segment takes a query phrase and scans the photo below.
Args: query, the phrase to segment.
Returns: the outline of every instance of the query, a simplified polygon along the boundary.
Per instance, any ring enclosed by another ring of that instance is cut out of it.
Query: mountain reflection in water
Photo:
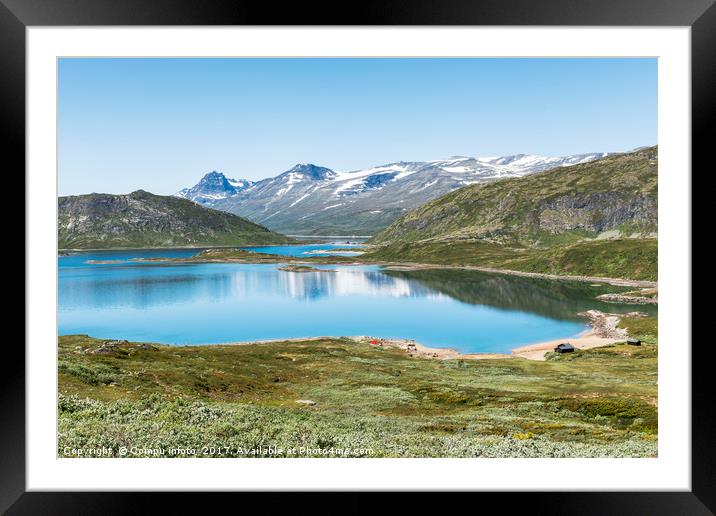
[[[366,335],[413,339],[430,346],[451,347],[467,352],[504,352],[520,344],[573,336],[585,328],[584,321],[575,312],[593,308],[611,311],[656,310],[652,307],[606,304],[594,300],[597,294],[618,290],[612,287],[540,280],[456,270],[389,271],[376,266],[316,266],[326,271],[294,272],[277,270],[281,264],[245,264],[132,262],[132,252],[125,252],[120,259],[107,263],[107,253],[88,253],[59,258],[59,334],[84,333],[101,338],[117,338],[173,344],[199,344],[327,335]],[[100,264],[87,262],[93,260],[106,260]]]
[[[485,305],[503,309],[524,310],[547,317],[572,320],[581,320],[577,313],[592,309],[615,313],[624,313],[638,311],[656,315],[658,310],[656,305],[641,305],[608,303],[597,300],[596,296],[601,294],[634,290],[634,287],[618,287],[606,284],[591,284],[585,282],[550,280],[476,271],[443,269],[424,269],[426,270],[402,271],[385,270],[385,274],[393,278],[416,282],[434,291],[466,303]]]

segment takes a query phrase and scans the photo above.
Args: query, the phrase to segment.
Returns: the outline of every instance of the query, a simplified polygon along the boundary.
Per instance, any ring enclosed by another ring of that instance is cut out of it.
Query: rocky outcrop
[[[604,294],[597,296],[597,299],[606,302],[614,303],[637,304],[658,304],[658,296],[643,296],[631,295],[617,294],[611,293],[613,294]]]
[[[654,223],[657,219],[657,200],[642,194],[632,195],[625,195],[620,192],[600,192],[592,194],[572,193],[552,199],[546,202],[539,208],[538,223],[538,229],[550,233],[555,234],[578,229],[599,233],[618,227],[626,223],[632,224],[636,227],[652,228]]]
[[[621,316],[617,314],[604,313],[596,310],[590,310],[588,311],[579,313],[579,315],[584,316],[592,327],[595,335],[604,338],[626,339],[628,336],[626,329],[617,327]]]

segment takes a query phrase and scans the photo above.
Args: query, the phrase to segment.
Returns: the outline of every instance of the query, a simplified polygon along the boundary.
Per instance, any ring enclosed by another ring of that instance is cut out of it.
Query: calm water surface
[[[349,256],[355,255],[360,253],[360,245],[352,243],[351,244],[339,243],[326,243],[322,244],[289,245],[283,246],[253,247],[245,247],[246,250],[263,253],[267,253],[285,256],[312,256],[328,254],[327,251],[332,255]],[[355,249],[355,251],[339,251],[329,252],[335,249],[349,249],[347,248]]]
[[[199,251],[193,249],[162,250],[88,252],[59,257],[59,333],[173,344],[200,344],[327,335],[366,335],[414,339],[429,346],[454,348],[464,352],[505,352],[521,344],[574,336],[586,328],[575,312],[592,308],[614,311],[632,311],[634,307],[596,302],[593,297],[609,288],[568,282],[544,281],[468,271],[386,271],[374,266],[318,266],[335,272],[294,273],[276,270],[280,264],[196,264],[131,262],[132,257],[188,257]],[[285,254],[327,249],[324,245],[260,248],[265,252]]]

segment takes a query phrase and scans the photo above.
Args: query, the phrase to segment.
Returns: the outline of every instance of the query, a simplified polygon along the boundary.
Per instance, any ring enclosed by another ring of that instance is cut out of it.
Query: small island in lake
[[[296,265],[290,264],[288,265],[284,265],[277,268],[279,271],[292,272],[302,273],[311,272],[337,272],[332,269],[323,269],[310,266],[306,265]]]

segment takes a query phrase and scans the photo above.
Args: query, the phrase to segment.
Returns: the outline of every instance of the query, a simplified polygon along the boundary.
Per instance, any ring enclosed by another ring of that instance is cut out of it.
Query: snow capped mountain
[[[449,178],[462,185],[466,185],[504,177],[517,177],[551,168],[582,163],[606,156],[606,153],[595,153],[561,157],[548,157],[522,154],[511,156],[493,158],[489,157],[477,158],[456,156],[448,159],[425,162],[399,162],[363,170],[337,174],[334,181],[336,188],[334,192],[339,198],[381,188],[391,182],[401,180],[415,173],[421,173],[421,176],[428,176],[430,172],[440,174],[444,178]],[[425,186],[431,181],[426,181]]]
[[[175,194],[175,196],[191,200],[199,204],[211,206],[219,200],[233,196],[253,185],[253,182],[243,179],[239,180],[226,178],[223,173],[212,171],[204,176],[194,187],[183,189]]]
[[[328,168],[317,166],[313,164],[300,163],[277,177],[286,177],[289,182],[292,183],[303,180],[312,180],[316,181],[321,180],[334,179],[337,174]]]
[[[280,232],[295,234],[369,235],[387,226],[408,210],[464,186],[503,178],[518,177],[556,167],[573,165],[605,157],[607,152],[556,157],[521,154],[498,157],[475,157],[455,156],[445,160],[407,162],[401,161],[360,170],[339,172],[309,163],[298,164],[281,174],[237,188],[220,173],[207,174],[194,188],[183,190],[176,195],[242,216]]]

